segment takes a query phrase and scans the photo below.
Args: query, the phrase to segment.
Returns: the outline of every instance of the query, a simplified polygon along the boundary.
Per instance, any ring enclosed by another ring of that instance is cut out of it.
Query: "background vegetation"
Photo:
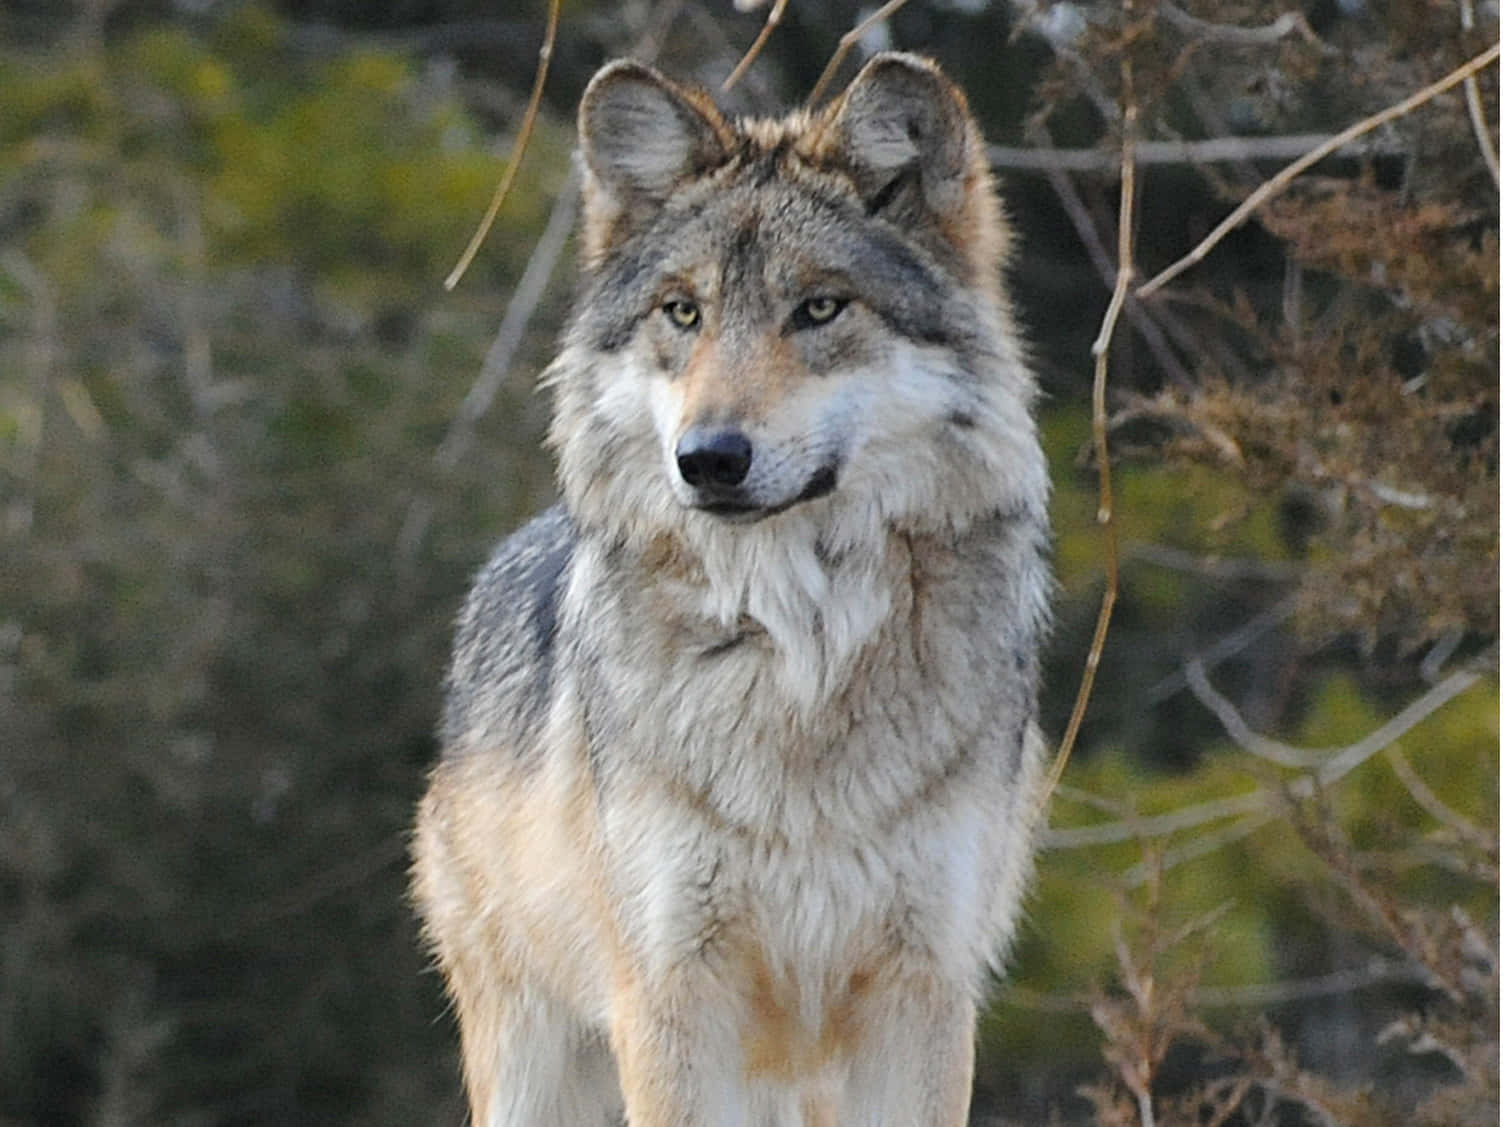
[[[453,294],[439,286],[501,174],[542,43],[543,5],[334,0],[13,0],[0,11],[0,1124],[461,1123],[452,1029],[403,902],[405,830],[428,763],[451,613],[492,541],[551,496],[550,466],[537,445],[548,404],[532,390],[569,296],[571,107],[596,64],[628,51],[718,85],[766,18],[707,0],[567,4],[539,126],[493,237]],[[1128,305],[1111,348],[1110,435],[1122,560],[1119,601],[1079,746],[1054,805],[1027,935],[983,1028],[977,1121],[1223,1124],[1495,1123],[1497,1114],[1498,190],[1481,142],[1498,119],[1496,70],[1477,75],[1478,130],[1460,86],[1318,165],[1170,286]],[[1433,0],[1098,4],[914,0],[859,41],[844,71],[886,43],[931,52],[964,84],[985,124],[1023,245],[1011,271],[1048,395],[1043,422],[1055,473],[1060,622],[1050,663],[1047,728],[1063,732],[1107,573],[1090,436],[1090,352],[1113,281],[1122,115],[1141,150],[1134,252],[1143,278],[1182,254],[1256,185],[1316,141],[1439,78],[1498,39],[1497,5]],[[853,3],[796,0],[727,105],[765,111],[803,98],[858,15]],[[1233,155],[1164,144],[1232,138]]]

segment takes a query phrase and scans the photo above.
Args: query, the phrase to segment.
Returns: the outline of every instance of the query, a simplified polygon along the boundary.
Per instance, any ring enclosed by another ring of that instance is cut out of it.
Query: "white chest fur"
[[[979,595],[990,601],[980,619],[1018,615],[1007,590],[947,589],[944,577],[927,573],[912,544],[893,537],[871,551],[804,560],[761,560],[783,576],[724,571],[707,587],[702,571],[636,588],[589,573],[610,563],[587,553],[575,562],[580,588],[625,592],[612,606],[591,606],[599,681],[584,696],[597,703],[585,726],[601,798],[602,835],[625,938],[659,973],[749,945],[772,981],[799,981],[792,995],[811,1022],[849,968],[893,942],[929,949],[947,966],[983,966],[995,938],[992,902],[1009,850],[1008,832],[998,829],[1022,728],[1001,719],[1021,690],[1001,632],[977,631]],[[790,577],[785,569],[806,562],[819,579]]]

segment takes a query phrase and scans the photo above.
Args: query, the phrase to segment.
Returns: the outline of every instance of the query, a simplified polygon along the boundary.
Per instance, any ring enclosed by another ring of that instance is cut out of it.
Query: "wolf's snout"
[[[687,484],[697,489],[726,490],[740,486],[747,476],[753,458],[753,448],[749,439],[739,430],[732,428],[704,428],[694,427],[679,440],[676,449],[676,461],[680,475]]]

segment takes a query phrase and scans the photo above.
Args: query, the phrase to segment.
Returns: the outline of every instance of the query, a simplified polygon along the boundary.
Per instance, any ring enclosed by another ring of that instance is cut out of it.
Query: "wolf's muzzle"
[[[751,440],[740,430],[733,427],[693,427],[680,439],[675,449],[675,460],[680,477],[693,491],[693,506],[718,517],[737,522],[756,521],[784,511],[802,502],[825,496],[835,488],[838,473],[836,464],[832,463],[817,470],[797,494],[770,504],[764,499],[755,498],[746,485],[754,454]]]

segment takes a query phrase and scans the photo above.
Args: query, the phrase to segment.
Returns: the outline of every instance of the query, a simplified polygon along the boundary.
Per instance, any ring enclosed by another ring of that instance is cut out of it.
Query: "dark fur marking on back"
[[[554,506],[508,537],[483,570],[460,617],[442,727],[447,750],[460,750],[462,739],[477,723],[483,727],[520,722],[524,731],[542,721],[551,694],[558,627],[558,608],[577,536],[572,520],[561,506]],[[513,716],[477,715],[483,703],[476,686],[499,686],[505,689],[505,700]]]
[[[526,577],[534,609],[532,621],[534,642],[541,668],[542,684],[537,695],[546,699],[551,683],[554,649],[558,625],[558,606],[563,575],[572,558],[572,543],[565,541],[553,546],[539,559]]]

